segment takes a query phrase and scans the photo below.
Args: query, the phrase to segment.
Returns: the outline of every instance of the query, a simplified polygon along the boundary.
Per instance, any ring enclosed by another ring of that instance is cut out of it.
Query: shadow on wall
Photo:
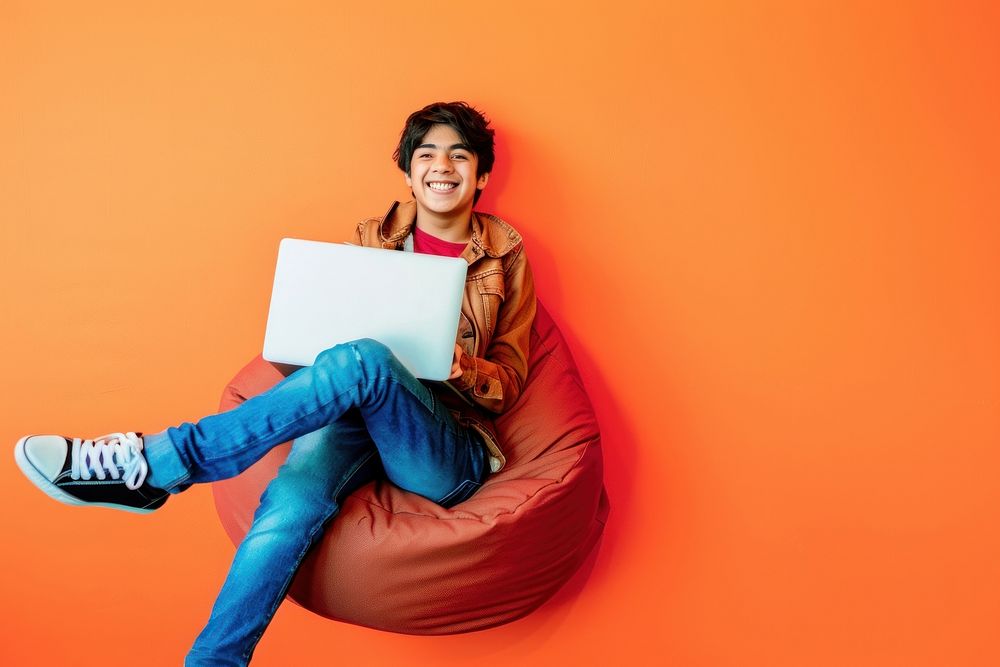
[[[549,221],[569,220],[567,201],[561,181],[556,178],[540,178],[545,174],[566,173],[565,165],[558,165],[534,149],[547,144],[538,137],[518,138],[516,130],[504,127],[497,132],[508,141],[498,142],[496,169],[476,209],[488,212],[495,212],[522,233],[539,289],[539,296],[567,343],[582,377],[599,422],[604,463],[604,483],[611,503],[611,511],[601,539],[575,574],[546,602],[530,615],[493,631],[505,633],[504,642],[544,643],[564,623],[568,611],[580,595],[586,595],[585,588],[604,585],[614,567],[616,553],[627,533],[649,528],[637,525],[633,519],[634,490],[638,464],[639,445],[629,410],[620,404],[617,394],[619,380],[600,368],[580,338],[579,332],[586,330],[587,322],[569,322],[562,320],[563,288],[560,277],[571,273],[566,265],[569,258],[559,256],[559,248],[540,240],[531,230],[541,228]],[[516,143],[519,164],[529,165],[530,173],[521,175],[526,179],[545,183],[544,198],[529,225],[503,211],[502,196],[514,161],[509,146]],[[593,303],[593,313],[613,312],[614,304]],[[602,267],[592,266],[586,268],[592,281]],[[557,230],[560,235],[572,230]],[[597,276],[609,280],[612,276]]]

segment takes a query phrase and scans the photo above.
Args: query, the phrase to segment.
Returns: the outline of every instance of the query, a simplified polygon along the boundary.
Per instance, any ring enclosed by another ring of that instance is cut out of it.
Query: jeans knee
[[[384,344],[376,340],[369,338],[363,338],[349,343],[357,352],[363,364],[373,364],[381,366],[389,362],[393,357],[392,351]]]
[[[351,346],[347,344],[338,344],[319,353],[316,358],[313,365],[314,369],[326,371],[332,371],[352,366],[356,364],[357,358]]]
[[[321,369],[331,370],[335,368],[355,367],[359,364],[384,366],[393,356],[391,350],[385,345],[373,339],[365,338],[334,346],[323,351],[316,357],[314,367]]]

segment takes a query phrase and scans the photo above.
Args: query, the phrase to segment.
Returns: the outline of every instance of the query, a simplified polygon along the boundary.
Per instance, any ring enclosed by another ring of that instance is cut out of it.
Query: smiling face
[[[485,188],[489,174],[477,175],[478,161],[477,157],[451,126],[438,124],[432,126],[412,153],[409,172],[404,179],[412,191],[417,204],[417,226],[441,237],[461,235],[463,239],[467,233],[476,191]]]

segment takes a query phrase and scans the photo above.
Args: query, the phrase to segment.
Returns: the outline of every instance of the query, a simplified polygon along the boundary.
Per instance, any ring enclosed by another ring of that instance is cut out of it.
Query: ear
[[[407,186],[407,187],[412,188],[412,180],[409,172],[404,172],[405,181]]]
[[[481,191],[485,189],[489,179],[489,171],[479,176],[477,182],[477,189]]]

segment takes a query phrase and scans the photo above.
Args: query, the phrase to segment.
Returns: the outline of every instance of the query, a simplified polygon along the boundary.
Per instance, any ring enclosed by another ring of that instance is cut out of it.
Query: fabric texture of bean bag
[[[598,423],[569,349],[551,318],[540,304],[532,332],[528,379],[518,403],[495,422],[508,463],[499,473],[492,475],[472,498],[447,510],[422,497],[403,491],[383,479],[367,484],[349,496],[319,542],[306,557],[288,592],[299,605],[326,617],[383,630],[413,634],[447,634],[485,629],[525,616],[552,596],[577,570],[600,539],[610,506],[603,486],[603,468]],[[245,536],[262,492],[288,454],[289,443],[277,447],[237,477],[212,484],[220,521],[235,545]],[[284,377],[273,365],[258,356],[239,372],[225,390],[219,409],[228,409],[278,383]]]

